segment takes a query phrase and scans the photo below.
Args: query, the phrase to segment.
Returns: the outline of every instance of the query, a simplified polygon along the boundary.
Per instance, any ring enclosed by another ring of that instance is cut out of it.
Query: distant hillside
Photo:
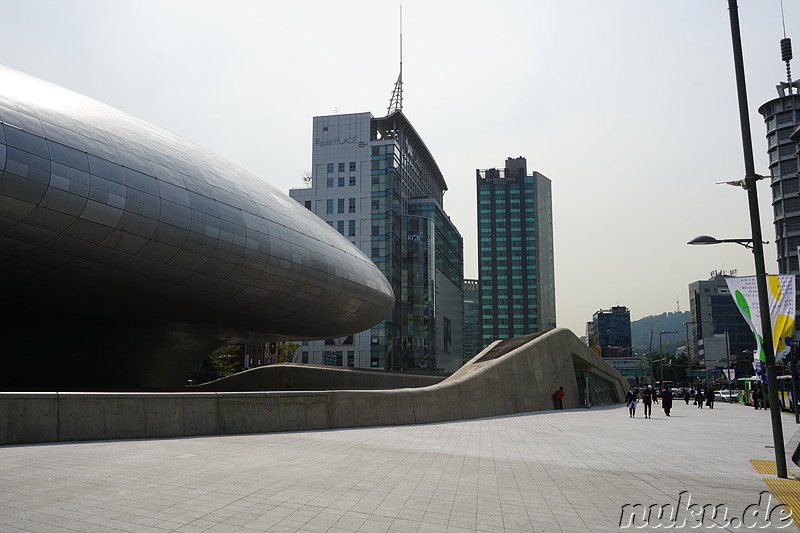
[[[663,341],[663,353],[675,353],[676,349],[686,345],[686,327],[683,323],[691,321],[691,312],[666,312],[660,315],[651,315],[631,322],[632,343],[634,352],[638,354],[644,354],[650,350],[651,336],[652,330],[652,350],[656,353],[659,349],[659,336]],[[677,331],[677,334],[670,334],[658,335],[663,331]]]

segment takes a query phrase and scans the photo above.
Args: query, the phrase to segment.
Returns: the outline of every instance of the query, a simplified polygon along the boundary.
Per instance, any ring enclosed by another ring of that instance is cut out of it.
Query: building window
[[[345,209],[345,205],[344,198],[339,198],[341,199],[337,199],[337,213],[342,214],[343,214]]]
[[[334,165],[333,163],[329,163],[328,165],[327,163],[327,172],[329,173],[333,173],[334,171]]]
[[[326,351],[323,353],[324,357],[324,364],[331,366],[342,366],[342,351]]]
[[[348,351],[347,354],[347,366],[350,367],[354,367],[354,351]]]
[[[345,185],[345,179],[342,175],[341,177],[338,177],[338,187],[344,187]]]
[[[353,238],[356,234],[356,221],[354,220],[349,220],[348,223],[348,236]]]
[[[328,188],[332,188],[334,185],[334,180],[332,177],[328,177],[326,180],[327,189]]]
[[[338,172],[345,172],[345,163],[341,162],[342,163],[338,163]]]
[[[351,213],[355,213],[356,211],[356,199],[354,198],[349,198],[348,203],[348,212]]]
[[[307,201],[304,202],[304,205],[306,209],[311,210],[312,208],[312,202],[307,200]]]
[[[326,214],[333,214],[333,199],[327,199],[326,202]]]
[[[355,186],[356,184],[356,177],[354,176],[350,176],[349,179],[349,186]]]
[[[302,351],[301,354],[301,362],[307,364],[308,362],[308,352],[306,351]]]
[[[337,221],[337,230],[340,234],[344,235],[344,221],[340,220],[341,221]]]
[[[349,165],[349,171],[351,172],[355,172],[356,170],[356,162],[350,162]]]

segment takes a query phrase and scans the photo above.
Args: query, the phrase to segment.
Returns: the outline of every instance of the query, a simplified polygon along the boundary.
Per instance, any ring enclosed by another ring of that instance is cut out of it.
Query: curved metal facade
[[[0,385],[68,386],[72,383],[102,386],[164,386],[181,383],[210,348],[246,338],[297,339],[333,338],[363,330],[382,320],[393,307],[393,294],[387,281],[374,264],[349,241],[302,206],[257,177],[194,144],[99,102],[0,66],[0,271],[5,287],[0,361],[9,369]]]

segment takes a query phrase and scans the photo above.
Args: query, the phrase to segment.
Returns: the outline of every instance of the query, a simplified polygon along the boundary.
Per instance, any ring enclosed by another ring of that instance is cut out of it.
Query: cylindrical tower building
[[[758,110],[765,120],[767,127],[768,150],[771,180],[772,200],[779,270],[781,274],[800,274],[797,249],[800,244],[800,177],[798,177],[798,144],[789,137],[800,125],[800,98],[797,81],[787,88],[786,82],[778,86],[779,97],[763,104]]]

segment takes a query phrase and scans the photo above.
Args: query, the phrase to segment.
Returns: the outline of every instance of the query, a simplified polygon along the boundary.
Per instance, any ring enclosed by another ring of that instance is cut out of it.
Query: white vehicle
[[[730,403],[738,402],[738,391],[724,390],[720,390],[715,392],[715,401],[720,401]]]

